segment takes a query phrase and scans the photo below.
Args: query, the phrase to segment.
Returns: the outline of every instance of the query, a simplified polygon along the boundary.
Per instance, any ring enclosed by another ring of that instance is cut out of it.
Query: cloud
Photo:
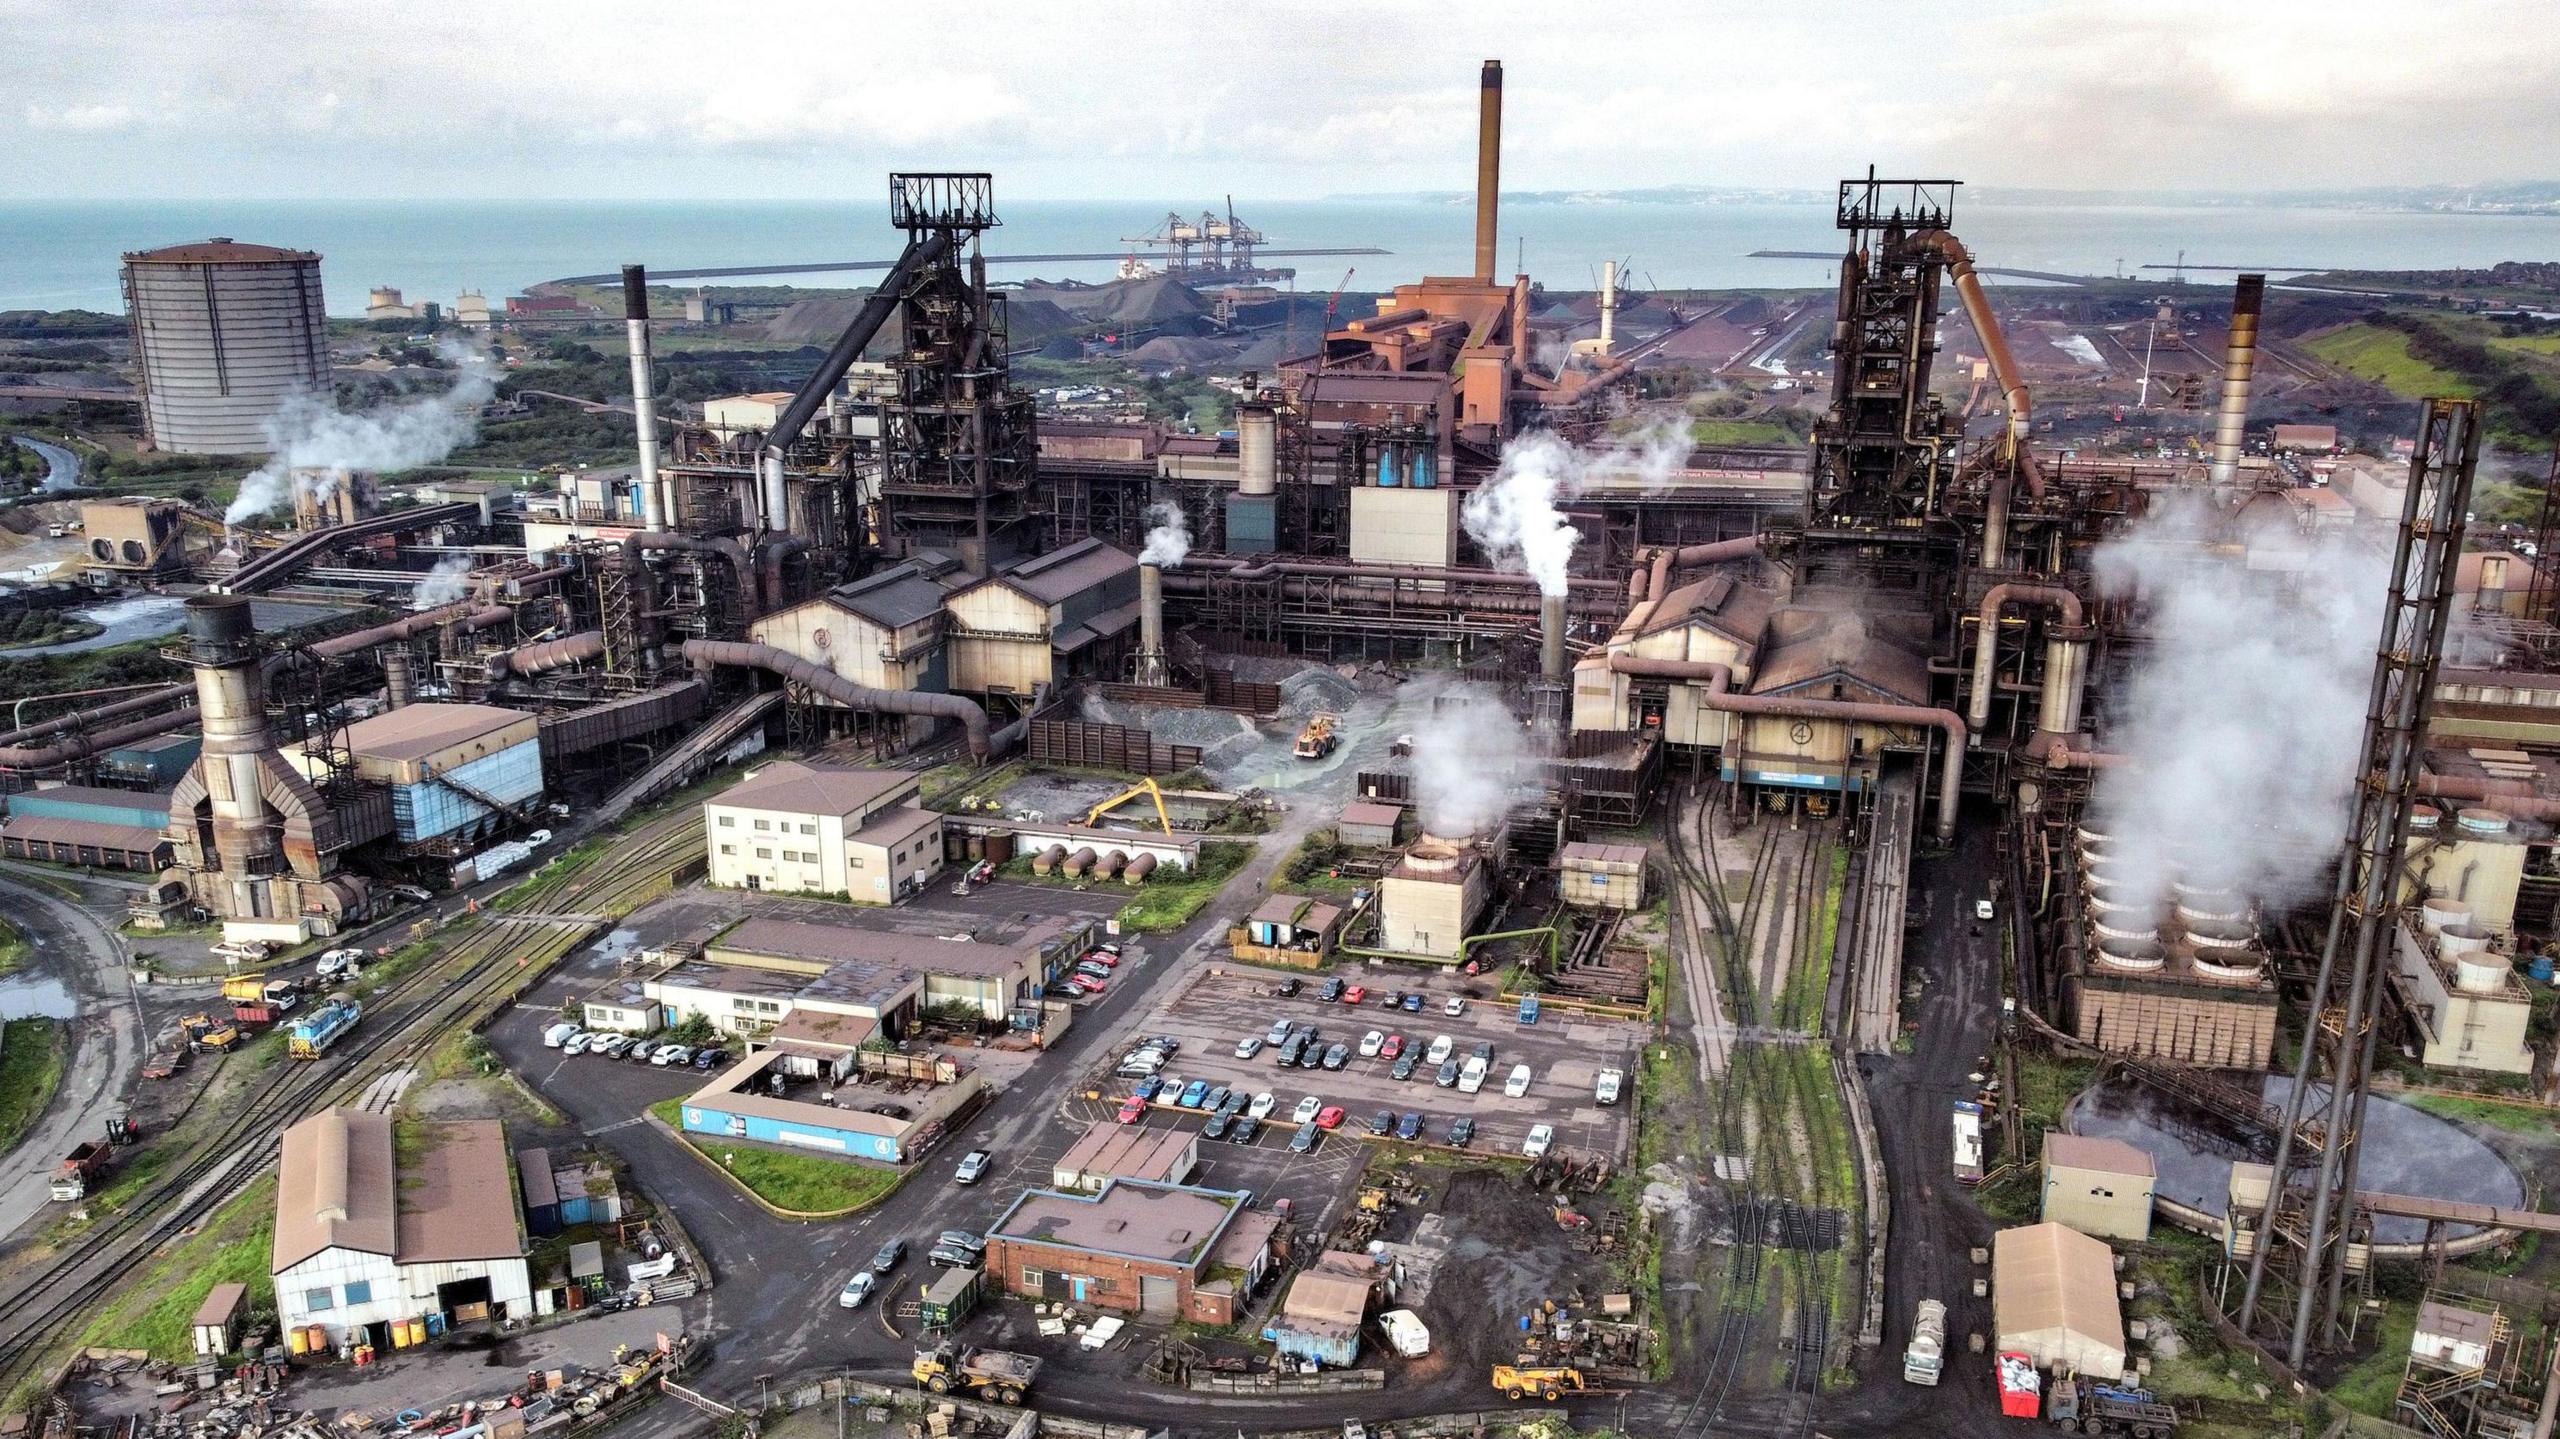
[[[30,129],[90,132],[111,132],[134,128],[139,118],[132,107],[122,104],[90,104],[55,107],[29,102],[24,109],[25,122]]]

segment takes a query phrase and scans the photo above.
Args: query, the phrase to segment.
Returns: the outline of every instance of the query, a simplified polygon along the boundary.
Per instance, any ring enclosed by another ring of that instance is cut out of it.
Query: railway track
[[[341,1043],[316,1060],[297,1061],[279,1055],[241,1091],[228,1096],[212,1131],[190,1138],[185,1161],[148,1183],[129,1204],[81,1234],[0,1295],[0,1400],[15,1395],[75,1333],[75,1326],[165,1244],[196,1226],[273,1162],[283,1130],[309,1111],[358,1100],[383,1079],[410,1071],[484,1006],[538,978],[592,933],[593,924],[562,921],[562,916],[624,914],[671,885],[673,874],[698,856],[703,842],[697,818],[680,814],[659,822],[518,911],[482,914],[436,952],[421,957],[364,1000],[365,1018]]]

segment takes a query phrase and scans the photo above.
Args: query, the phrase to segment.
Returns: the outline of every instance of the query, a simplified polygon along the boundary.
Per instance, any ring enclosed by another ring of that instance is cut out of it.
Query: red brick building
[[[1027,1190],[989,1230],[985,1262],[989,1276],[1017,1297],[1058,1300],[1165,1321],[1184,1319],[1220,1327],[1236,1321],[1243,1299],[1275,1264],[1279,1216],[1246,1208],[1246,1193],[1115,1178],[1097,1194]]]

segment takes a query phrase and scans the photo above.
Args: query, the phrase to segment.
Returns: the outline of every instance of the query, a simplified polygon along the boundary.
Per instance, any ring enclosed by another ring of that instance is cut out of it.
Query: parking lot
[[[1323,1141],[1328,1148],[1359,1142],[1377,1110],[1424,1116],[1423,1142],[1444,1145],[1457,1118],[1475,1119],[1474,1153],[1518,1156],[1533,1125],[1553,1126],[1553,1150],[1625,1160],[1633,1115],[1628,1105],[1601,1106],[1593,1095],[1598,1072],[1611,1066],[1631,1075],[1639,1059],[1642,1026],[1546,1011],[1536,1025],[1521,1025],[1514,1005],[1470,998],[1459,1015],[1445,1014],[1446,985],[1417,1014],[1391,1008],[1392,984],[1355,1005],[1322,1001],[1324,977],[1308,977],[1298,995],[1280,998],[1278,974],[1212,967],[1193,973],[1128,1036],[1170,1035],[1182,1045],[1162,1076],[1275,1095],[1273,1113],[1254,1148],[1284,1150],[1295,1127],[1289,1117],[1306,1095],[1347,1111],[1342,1128]],[[1367,1032],[1403,1036],[1408,1052],[1447,1036],[1461,1061],[1481,1042],[1493,1044],[1493,1060],[1483,1089],[1473,1094],[1436,1084],[1433,1066],[1418,1061],[1408,1079],[1393,1079],[1391,1060],[1358,1054]],[[1322,1044],[1345,1043],[1352,1053],[1342,1070],[1280,1067],[1278,1052],[1267,1044],[1249,1059],[1234,1053],[1239,1039],[1263,1036],[1278,1019],[1319,1027]],[[1102,1097],[1086,1103],[1096,1118],[1109,1120],[1134,1083],[1114,1075],[1122,1045],[1089,1078],[1088,1088]],[[1149,1120],[1199,1126],[1206,1118],[1170,1106],[1179,1086],[1166,1086]],[[1528,1091],[1516,1099],[1503,1093],[1505,1078],[1522,1062],[1533,1071]],[[1203,1144],[1203,1156],[1231,1146]]]

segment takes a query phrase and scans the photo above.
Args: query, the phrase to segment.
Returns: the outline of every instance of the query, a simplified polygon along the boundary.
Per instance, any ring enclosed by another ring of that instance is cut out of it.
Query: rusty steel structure
[[[2419,760],[2442,651],[2481,440],[2478,402],[2443,398],[2428,400],[2406,490],[2368,701],[2351,822],[2337,867],[2329,917],[2274,1159],[2274,1177],[2258,1222],[2240,1314],[2252,1328],[2284,1338],[2288,1363],[2298,1369],[2311,1352],[2335,1347],[2352,1318],[2343,1301],[2358,1223],[2357,1189],[2360,1143],[2380,1025],[2387,951],[2404,904],[2402,872],[2419,779]],[[2307,1188],[2290,1184],[2305,1121],[2319,1123],[2325,1133]]]

